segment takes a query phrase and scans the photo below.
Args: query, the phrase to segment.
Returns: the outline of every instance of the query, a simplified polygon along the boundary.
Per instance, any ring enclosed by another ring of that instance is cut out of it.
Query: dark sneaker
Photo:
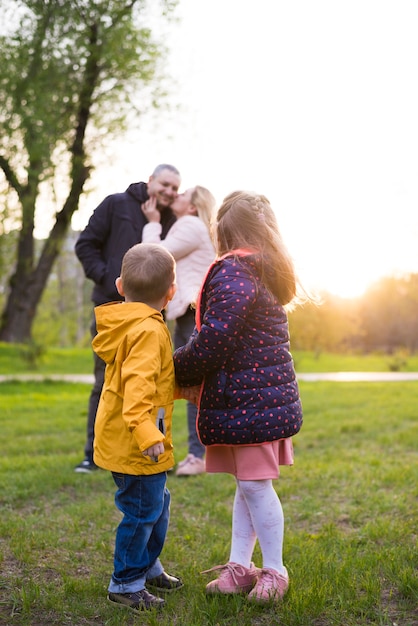
[[[181,588],[185,585],[180,578],[176,577],[170,575],[164,572],[158,576],[153,578],[146,581],[146,585],[161,592],[171,592]]]
[[[84,459],[81,463],[76,466],[74,470],[77,473],[90,473],[94,471],[98,470],[98,467],[92,460],[88,459]]]
[[[108,600],[112,603],[124,608],[130,609],[135,612],[140,612],[153,609],[159,609],[163,607],[165,603],[164,599],[154,596],[145,589],[132,593],[116,593],[108,592]]]

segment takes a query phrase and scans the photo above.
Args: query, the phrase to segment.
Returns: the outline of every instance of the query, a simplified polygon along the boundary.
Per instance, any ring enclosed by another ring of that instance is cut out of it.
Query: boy
[[[95,427],[94,450],[94,462],[100,467],[111,471],[116,487],[115,504],[124,515],[116,531],[114,570],[108,589],[108,601],[138,612],[146,609],[163,607],[165,600],[150,593],[145,586],[162,591],[171,591],[184,586],[180,579],[165,572],[159,559],[165,540],[169,519],[170,494],[166,486],[166,473],[174,464],[171,426],[173,405],[174,375],[171,338],[161,311],[173,297],[176,289],[175,278],[175,261],[171,254],[159,244],[140,244],[131,247],[123,258],[121,276],[116,279],[116,287],[125,302],[113,302],[96,307],[95,312],[98,332],[92,343],[93,349],[106,363],[105,381],[99,404]]]

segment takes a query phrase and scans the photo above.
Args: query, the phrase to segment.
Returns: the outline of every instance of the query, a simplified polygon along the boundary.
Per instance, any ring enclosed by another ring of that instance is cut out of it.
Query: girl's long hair
[[[226,196],[216,216],[216,230],[215,235],[218,257],[238,249],[252,250],[259,260],[262,281],[284,307],[295,299],[297,291],[297,280],[293,262],[281,236],[276,217],[267,198],[262,195],[245,191],[237,191]]]

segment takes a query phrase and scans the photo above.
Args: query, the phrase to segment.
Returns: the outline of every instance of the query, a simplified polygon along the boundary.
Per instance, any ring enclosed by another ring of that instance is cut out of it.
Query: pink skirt
[[[229,473],[241,480],[262,480],[279,478],[279,465],[293,465],[293,445],[290,438],[259,445],[215,445],[206,447],[206,472],[211,473]]]

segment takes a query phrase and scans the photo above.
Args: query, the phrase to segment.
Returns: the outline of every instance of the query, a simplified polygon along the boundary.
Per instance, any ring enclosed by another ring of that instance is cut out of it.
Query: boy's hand
[[[143,454],[145,456],[149,456],[154,462],[158,462],[158,457],[159,455],[164,453],[164,445],[162,442],[158,442],[160,443],[155,444],[149,448],[144,451]]]

